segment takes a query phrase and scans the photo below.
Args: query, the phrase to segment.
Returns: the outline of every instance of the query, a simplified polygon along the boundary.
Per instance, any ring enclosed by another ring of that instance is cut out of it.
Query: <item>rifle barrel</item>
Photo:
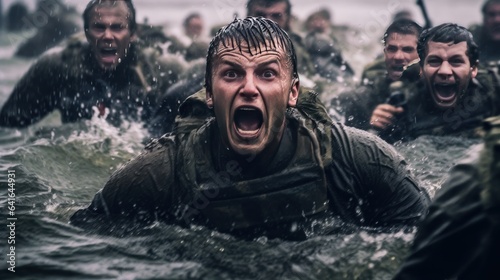
[[[422,12],[425,21],[425,25],[424,28],[426,29],[432,27],[432,24],[427,12],[427,10],[425,6],[425,4],[423,0],[417,0],[416,3],[420,8]]]

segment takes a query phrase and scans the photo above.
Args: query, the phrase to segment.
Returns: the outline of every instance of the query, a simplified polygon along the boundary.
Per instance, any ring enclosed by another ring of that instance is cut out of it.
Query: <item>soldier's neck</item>
[[[296,136],[290,129],[286,128],[277,147],[271,150],[261,153],[257,156],[247,155],[240,155],[225,147],[224,145],[218,136],[214,137],[217,140],[213,142],[212,155],[216,170],[222,171],[225,170],[229,165],[233,169],[238,170],[238,174],[234,177],[237,179],[251,179],[267,175],[273,173],[286,167],[291,160],[295,152],[296,144]]]

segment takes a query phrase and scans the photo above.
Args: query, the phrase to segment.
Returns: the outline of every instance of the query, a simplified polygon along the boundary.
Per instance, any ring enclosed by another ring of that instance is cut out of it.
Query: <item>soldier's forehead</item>
[[[248,41],[242,40],[239,42],[233,41],[228,39],[224,42],[220,42],[216,49],[216,53],[218,54],[226,52],[230,52],[237,51],[246,54],[253,54],[253,55],[267,52],[270,53],[278,53],[284,55],[286,54],[286,50],[281,45],[271,41],[272,40],[266,40],[266,42],[252,43],[249,44]]]

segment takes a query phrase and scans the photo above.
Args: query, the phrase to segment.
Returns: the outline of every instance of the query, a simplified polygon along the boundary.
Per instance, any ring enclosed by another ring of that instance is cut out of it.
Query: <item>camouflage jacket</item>
[[[305,45],[301,36],[293,32],[289,32],[290,38],[293,44],[296,54],[297,58],[297,62],[298,72],[301,74],[305,74],[307,77],[311,77],[315,75],[315,68],[313,62],[309,53]]]
[[[479,165],[482,182],[485,187],[481,194],[481,198],[483,202],[485,210],[488,214],[492,223],[496,229],[500,231],[500,116],[497,116],[486,119],[483,126],[486,132],[485,138],[485,147],[482,152],[480,158]]]
[[[335,107],[339,108],[345,119],[344,123],[349,126],[355,127],[364,130],[370,129],[369,121],[373,111],[379,104],[385,103],[390,94],[389,87],[392,82],[386,75],[385,72],[381,75],[377,76],[370,76],[370,79],[365,78],[365,84],[357,87],[353,90],[342,93],[336,100],[339,104]]]
[[[216,119],[206,115],[206,105],[195,98],[181,106],[177,129],[171,134],[158,139],[148,146],[145,152],[117,171],[94,199],[90,206],[75,213],[70,221],[75,225],[90,228],[100,225],[108,226],[111,221],[135,219],[150,221],[160,218],[165,221],[184,225],[199,224],[222,231],[244,236],[266,236],[297,239],[305,238],[312,228],[310,223],[326,218],[339,217],[347,224],[379,228],[414,224],[425,211],[429,201],[427,194],[415,182],[409,173],[405,162],[390,145],[367,133],[325,120],[326,112],[314,93],[300,95],[298,109],[290,109],[287,114],[287,126],[279,148],[266,166],[255,166],[250,158],[235,155],[222,145],[218,135]],[[329,230],[323,229],[318,231],[324,233]]]
[[[95,61],[87,43],[75,38],[62,50],[46,54],[33,64],[28,71],[19,81],[0,112],[0,125],[11,127],[24,127],[36,122],[54,110],[60,111],[63,122],[72,122],[82,119],[90,119],[97,110],[101,116],[107,114],[107,120],[114,124],[119,124],[122,118],[138,120],[145,118],[156,104],[156,98],[157,94],[165,91],[175,80],[181,68],[180,64],[170,63],[160,57],[160,53],[154,48],[143,48],[133,43],[126,59],[112,72],[103,72]],[[143,108],[143,116],[138,115],[138,108]]]
[[[497,279],[500,260],[500,241],[498,237],[500,233],[500,197],[499,188],[500,160],[499,153],[500,117],[487,118],[485,143],[474,146],[470,151],[468,157],[452,168],[448,178],[434,198],[427,215],[420,224],[411,248],[410,253],[394,278],[395,280],[404,279]]]
[[[364,67],[363,70],[361,77],[361,84],[364,85],[368,85],[372,84],[377,80],[381,80],[379,79],[387,77],[387,73],[385,59],[384,57],[380,57],[382,58],[377,58],[376,60],[369,64]]]

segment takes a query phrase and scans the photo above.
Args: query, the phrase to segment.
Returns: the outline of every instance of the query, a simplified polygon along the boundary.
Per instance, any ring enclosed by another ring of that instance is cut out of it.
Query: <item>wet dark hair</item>
[[[246,43],[245,49],[252,54],[258,54],[264,51],[273,50],[278,48],[282,48],[288,58],[293,70],[292,73],[292,78],[298,79],[297,60],[295,50],[290,38],[286,32],[275,22],[266,18],[260,17],[248,17],[244,19],[234,19],[234,21],[220,29],[211,41],[208,50],[205,77],[205,86],[207,91],[212,92],[212,83],[211,83],[214,60],[217,55],[217,49],[222,45],[226,47],[238,48],[242,53],[242,43]]]
[[[136,13],[135,8],[132,2],[132,0],[91,0],[87,5],[83,13],[83,17],[84,27],[85,33],[89,29],[90,13],[93,7],[94,7],[104,2],[113,2],[124,1],[126,4],[128,8],[129,12],[129,23],[128,27],[132,34],[136,31],[137,27],[136,18]]]
[[[392,22],[386,30],[383,37],[383,43],[385,46],[387,42],[387,38],[391,35],[389,34],[395,33],[407,35],[414,35],[418,38],[420,35],[422,31],[422,27],[412,20],[403,18],[402,18]]]
[[[456,44],[462,42],[467,42],[467,49],[466,53],[469,59],[471,67],[478,65],[479,54],[478,45],[474,42],[472,34],[466,28],[453,23],[445,23],[429,29],[424,30],[421,34],[419,38],[417,49],[418,54],[420,59],[420,64],[423,65],[428,52],[428,44],[431,40],[432,42],[445,43],[451,43]]]
[[[267,7],[271,6],[277,3],[285,2],[286,4],[286,11],[287,15],[291,16],[291,4],[289,0],[249,0],[247,3],[246,8],[247,6],[247,16],[249,16],[252,9],[254,5],[261,5]]]
[[[488,9],[490,4],[500,4],[500,0],[488,0],[487,2],[486,0],[482,6],[481,11],[483,15],[483,17],[486,13]]]
[[[328,21],[332,20],[331,19],[331,15],[330,11],[326,8],[322,8],[312,13],[307,17],[306,22],[306,23],[310,22],[313,18],[314,17],[318,16]]]

